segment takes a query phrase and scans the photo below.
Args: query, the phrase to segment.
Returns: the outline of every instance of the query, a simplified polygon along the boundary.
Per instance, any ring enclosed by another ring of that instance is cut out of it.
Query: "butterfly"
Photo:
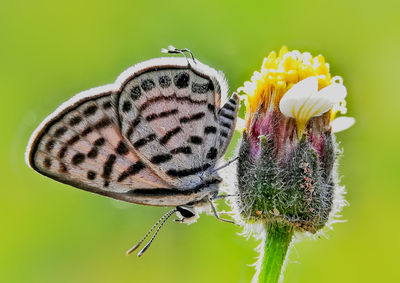
[[[176,212],[183,223],[198,217],[204,206],[211,207],[216,217],[220,219],[212,202],[218,196],[218,186],[222,180],[216,169],[217,161],[224,155],[234,132],[240,100],[236,93],[227,99],[228,87],[224,74],[200,62],[190,53],[191,59],[185,56],[181,58],[169,57],[157,58],[136,64],[120,74],[115,83],[83,91],[62,104],[40,124],[31,137],[26,152],[26,163],[39,173],[63,183],[91,192],[127,202],[144,205],[174,207],[159,220],[146,235],[130,252],[136,249],[154,228],[159,227],[150,242],[139,254],[145,251],[165,221]],[[167,53],[181,53],[190,52],[187,48],[181,50],[170,46]],[[221,99],[227,100],[221,108]]]

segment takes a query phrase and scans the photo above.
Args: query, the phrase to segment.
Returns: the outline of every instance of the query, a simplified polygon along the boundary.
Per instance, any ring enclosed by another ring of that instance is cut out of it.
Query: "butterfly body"
[[[210,198],[218,194],[218,184],[222,181],[215,169],[216,163],[224,154],[234,131],[239,100],[235,93],[221,108],[221,97],[226,98],[228,89],[223,74],[197,61],[181,58],[157,58],[135,65],[122,73],[114,84],[96,88],[78,94],[63,104],[43,121],[31,137],[26,154],[27,163],[35,170],[44,175],[66,184],[98,194],[133,203],[157,206],[192,206],[201,205]]]

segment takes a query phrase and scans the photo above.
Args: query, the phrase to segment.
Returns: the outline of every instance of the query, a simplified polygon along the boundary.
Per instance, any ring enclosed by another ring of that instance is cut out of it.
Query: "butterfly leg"
[[[212,197],[211,198],[212,201],[226,198],[230,197],[234,197],[239,195],[237,194],[227,194],[223,195],[216,195]]]
[[[226,219],[220,218],[220,217],[214,205],[214,204],[210,197],[208,200],[209,202],[214,215],[217,219],[223,222],[231,223],[233,224],[237,224],[234,221]]]
[[[238,161],[238,157],[236,157],[232,159],[227,162],[219,167],[213,170],[215,171],[215,172],[224,168],[228,166],[232,163],[236,161],[237,159]]]

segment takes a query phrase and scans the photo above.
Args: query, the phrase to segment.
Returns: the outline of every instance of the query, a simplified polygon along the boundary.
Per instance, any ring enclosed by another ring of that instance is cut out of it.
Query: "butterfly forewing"
[[[146,72],[130,80],[125,86],[120,96],[119,108],[122,132],[135,150],[149,166],[155,166],[159,169],[159,173],[173,179],[174,185],[183,189],[190,189],[190,184],[201,183],[199,173],[214,167],[218,152],[217,142],[218,144],[219,123],[217,112],[219,107],[220,89],[218,82],[204,75],[200,75],[189,68],[170,68],[160,69]]]
[[[35,138],[30,151],[30,163],[33,168],[46,175],[62,182],[102,194],[115,193],[120,193],[121,197],[116,198],[124,198],[123,193],[135,188],[161,188],[170,186],[152,172],[143,164],[135,153],[129,150],[120,134],[115,104],[117,93],[99,94],[94,98],[85,98],[62,111],[47,123]]]

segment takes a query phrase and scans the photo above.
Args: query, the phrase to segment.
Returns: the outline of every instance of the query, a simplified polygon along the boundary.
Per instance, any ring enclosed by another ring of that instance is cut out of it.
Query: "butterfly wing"
[[[232,138],[234,131],[237,119],[237,115],[240,105],[240,98],[235,92],[232,96],[224,105],[219,111],[218,114],[220,130],[219,139],[219,150],[217,158],[222,157],[226,150]]]
[[[122,133],[129,142],[145,164],[156,171],[159,176],[167,180],[173,179],[173,185],[184,190],[189,190],[202,182],[201,174],[210,169],[214,168],[220,150],[219,145],[220,125],[218,111],[220,106],[221,92],[226,96],[226,88],[223,76],[208,67],[204,70],[204,65],[198,62],[190,64],[159,66],[149,69],[125,82],[120,98],[119,111]]]
[[[185,60],[162,58],[145,62],[130,68],[121,75],[115,84],[90,90],[79,94],[61,106],[41,124],[31,138],[26,155],[28,164],[40,173],[64,183],[86,190],[130,202],[153,205],[179,205],[198,199],[201,192],[182,192],[182,190],[198,188],[202,181],[197,174],[214,167],[218,154],[218,138],[220,131],[218,111],[222,91],[226,95],[225,81],[212,69],[200,63],[196,69],[191,68]],[[182,77],[182,73],[189,75],[189,79]]]
[[[30,166],[40,173],[64,183],[89,191],[125,200],[132,201],[130,197],[124,194],[136,188],[167,188],[171,186],[161,179],[142,163],[135,153],[129,150],[120,133],[116,110],[119,93],[111,91],[105,92],[90,91],[79,95],[61,106],[58,110],[47,118],[33,135],[27,153],[27,160]]]

